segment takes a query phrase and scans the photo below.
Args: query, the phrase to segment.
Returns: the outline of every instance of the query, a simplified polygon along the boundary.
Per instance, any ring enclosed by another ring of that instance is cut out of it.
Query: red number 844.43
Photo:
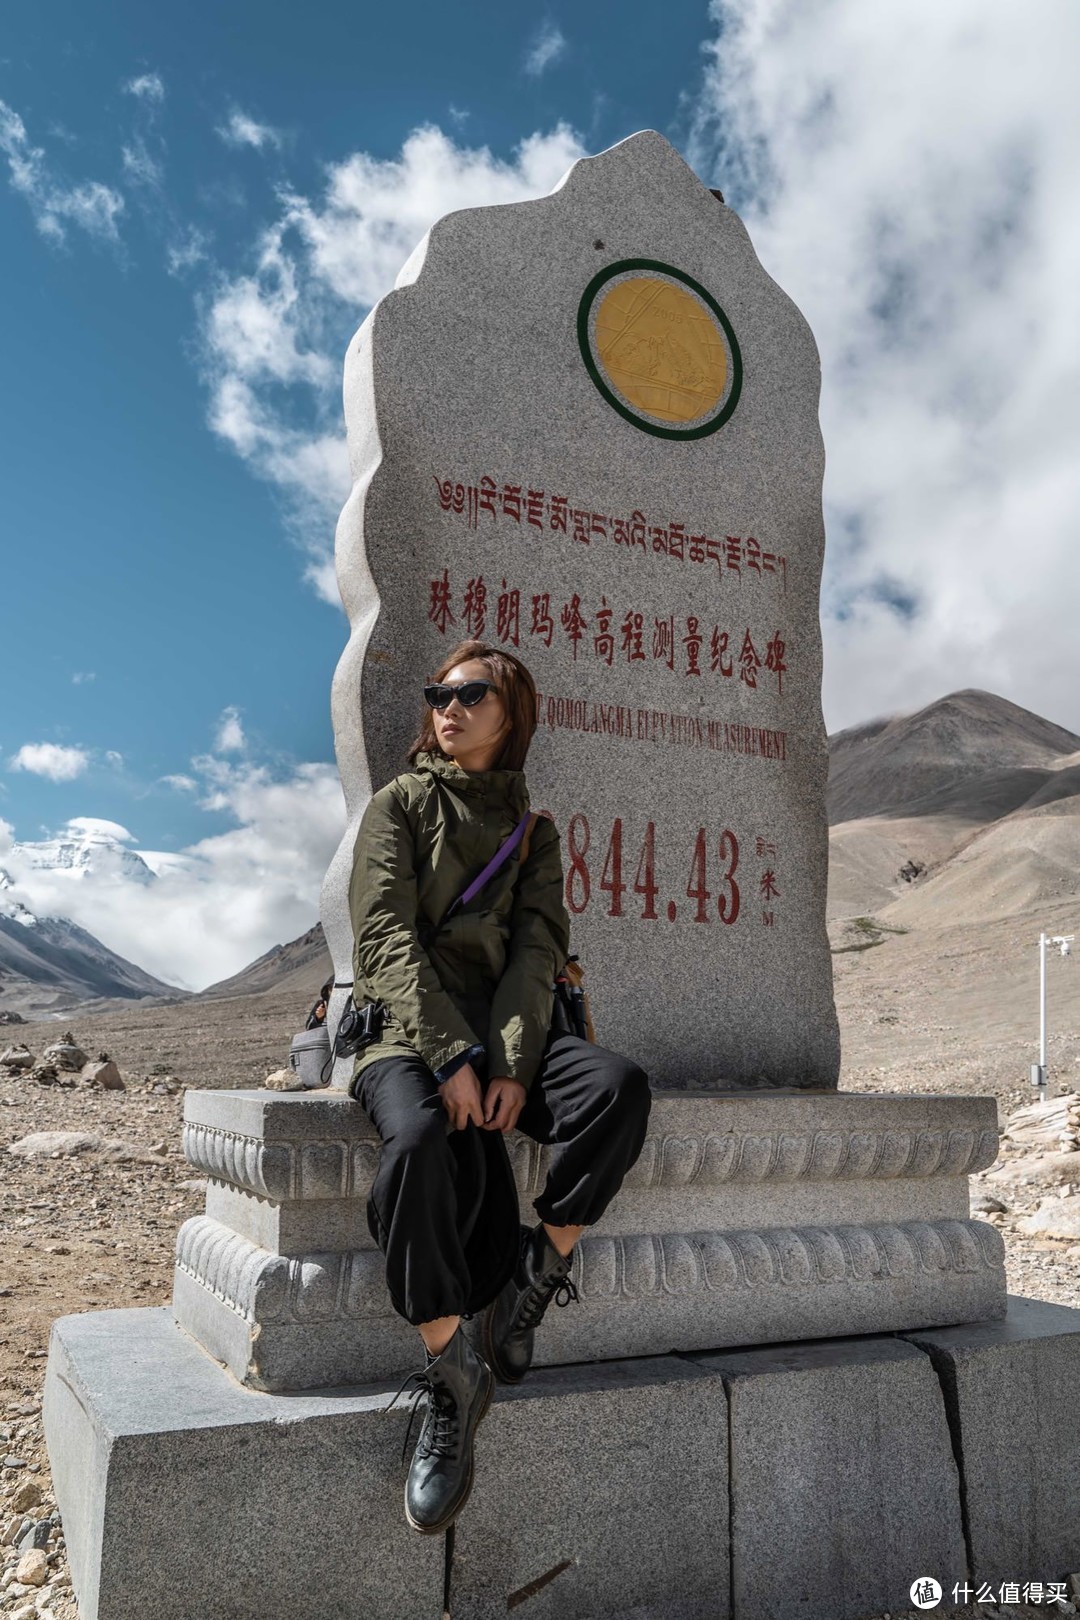
[[[740,913],[740,890],[736,874],[739,857],[739,843],[735,833],[728,828],[712,839],[703,826],[698,831],[690,861],[685,893],[695,903],[694,922],[709,923],[715,913],[723,924],[733,925]],[[613,824],[596,888],[610,896],[607,911],[611,917],[623,917],[626,889],[643,897],[640,920],[657,920],[659,889],[656,879],[656,823],[647,822],[644,840],[637,856],[632,884],[628,884],[623,874],[630,871],[629,859],[624,869],[623,820],[618,816]],[[571,912],[581,914],[589,906],[595,884],[588,860],[591,842],[589,817],[579,812],[572,815],[567,826],[566,843],[568,858],[565,879],[566,902]],[[679,912],[675,898],[666,900],[666,918],[674,923]],[[709,888],[710,876],[717,888]]]

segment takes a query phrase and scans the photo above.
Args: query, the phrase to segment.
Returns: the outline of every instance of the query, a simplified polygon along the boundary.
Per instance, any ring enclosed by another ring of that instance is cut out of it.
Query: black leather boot
[[[429,1359],[425,1369],[410,1376],[419,1383],[412,1411],[426,1391],[427,1399],[425,1418],[408,1473],[405,1491],[405,1514],[410,1525],[420,1533],[439,1534],[453,1522],[467,1500],[472,1487],[474,1470],[473,1447],[475,1432],[493,1397],[495,1382],[491,1369],[469,1342],[459,1326],[441,1354]]]
[[[522,1226],[519,1259],[512,1277],[486,1311],[464,1323],[466,1331],[501,1383],[518,1383],[524,1378],[532,1363],[534,1334],[553,1296],[561,1306],[578,1299],[577,1289],[570,1277],[571,1259],[558,1254],[542,1223],[532,1229]]]

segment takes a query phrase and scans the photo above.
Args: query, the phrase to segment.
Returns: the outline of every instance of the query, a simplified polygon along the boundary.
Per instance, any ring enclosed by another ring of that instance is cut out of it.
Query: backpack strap
[[[527,817],[527,826],[520,845],[519,862],[523,864],[527,858],[532,835],[537,822],[540,818],[540,812],[530,811]]]

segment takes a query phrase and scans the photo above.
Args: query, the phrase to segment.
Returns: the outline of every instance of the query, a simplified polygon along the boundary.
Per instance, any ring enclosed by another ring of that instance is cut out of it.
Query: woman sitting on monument
[[[387,1286],[396,1311],[418,1328],[427,1354],[424,1370],[414,1374],[428,1405],[405,1488],[406,1519],[417,1530],[433,1534],[450,1526],[472,1489],[474,1433],[499,1382],[519,1382],[531,1367],[534,1331],[552,1298],[576,1300],[570,1253],[583,1228],[599,1220],[642,1148],[651,1101],[647,1076],[636,1064],[585,1039],[552,1030],[553,981],[568,959],[569,936],[558,831],[549,818],[529,816],[524,764],[536,723],[536,687],[525,665],[509,653],[470,639],[455,648],[426,687],[422,727],[407,756],[411,768],[374,794],[359,826],[350,887],[356,1006],[383,1004],[381,1032],[358,1054],[352,1090],[378,1129],[384,1147],[368,1207],[368,1224],[386,1259]],[[521,1225],[505,1137],[514,1127],[555,1148],[532,1228]],[[463,905],[454,905],[519,826],[521,840]]]

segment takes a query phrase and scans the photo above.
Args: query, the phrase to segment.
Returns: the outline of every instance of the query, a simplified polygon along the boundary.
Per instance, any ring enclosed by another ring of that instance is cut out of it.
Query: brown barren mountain
[[[323,983],[333,975],[333,967],[321,923],[317,923],[302,935],[285,945],[277,945],[235,975],[212,985],[199,993],[202,998],[219,999],[225,997],[259,994],[276,989],[287,996],[295,991],[302,996],[309,987],[312,1001]]]
[[[842,732],[830,739],[829,815],[832,825],[830,837],[829,916],[835,920],[872,914],[900,923],[912,924],[930,904],[936,924],[985,921],[988,917],[1013,915],[1041,902],[1060,899],[1067,891],[1060,868],[1071,864],[1080,807],[1080,737],[1004,699],[985,692],[963,690],[914,713]],[[1039,829],[1030,824],[1033,815],[1054,816],[1055,826]],[[984,841],[972,867],[971,845]]]

